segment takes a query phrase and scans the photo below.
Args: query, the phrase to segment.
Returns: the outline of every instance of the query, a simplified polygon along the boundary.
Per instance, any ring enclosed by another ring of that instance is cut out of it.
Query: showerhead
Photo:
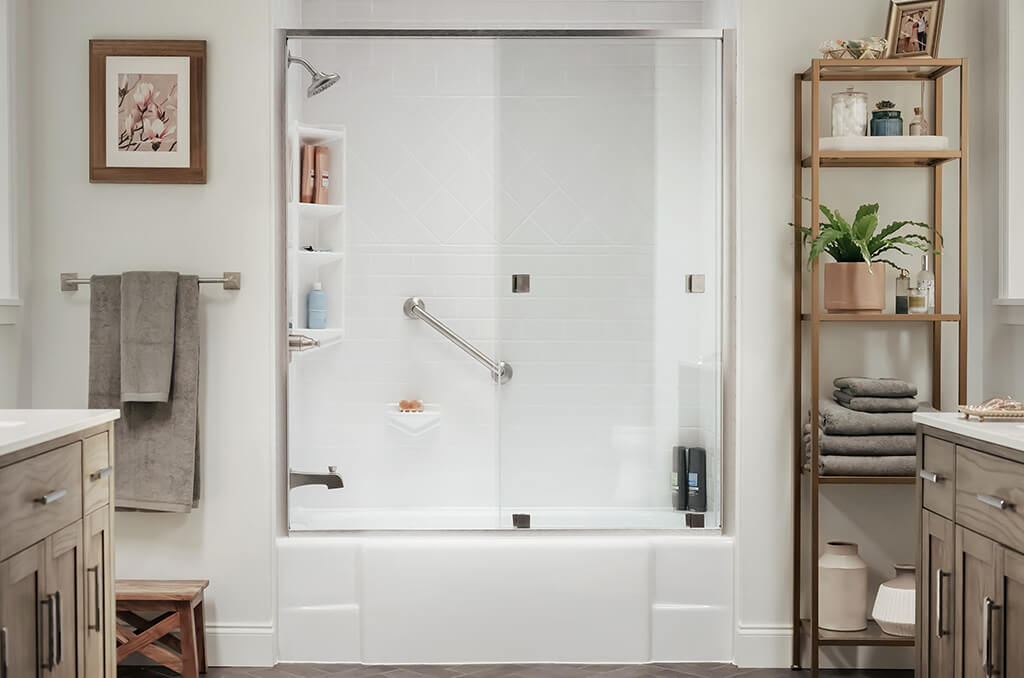
[[[337,73],[327,73],[316,70],[309,62],[301,58],[292,56],[289,52],[288,59],[288,64],[297,63],[304,67],[309,73],[312,79],[311,83],[307,89],[307,97],[312,97],[324,91],[339,81],[341,76]]]

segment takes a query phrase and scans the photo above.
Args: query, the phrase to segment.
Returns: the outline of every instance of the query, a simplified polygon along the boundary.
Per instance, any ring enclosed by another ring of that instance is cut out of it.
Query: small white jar
[[[848,136],[866,136],[869,117],[868,95],[864,92],[859,92],[850,87],[844,91],[832,93],[832,101],[831,114],[832,118],[831,133],[833,137]]]
[[[850,542],[831,541],[826,544],[824,552],[818,562],[819,574],[819,627],[830,631],[857,631],[867,629],[867,566],[858,554],[858,545]]]

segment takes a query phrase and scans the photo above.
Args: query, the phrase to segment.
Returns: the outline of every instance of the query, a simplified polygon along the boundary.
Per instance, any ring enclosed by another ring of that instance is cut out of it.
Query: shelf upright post
[[[820,299],[823,282],[819,257],[813,261],[811,276],[811,303],[810,402],[810,421],[812,426],[811,445],[810,493],[811,529],[811,555],[809,566],[811,573],[810,629],[811,647],[811,678],[818,678],[819,666],[819,578],[816,564],[819,551],[819,437],[813,429],[818,420],[820,341]],[[820,153],[819,149],[820,129],[820,60],[815,58],[812,62],[811,81],[810,134],[811,156],[811,228],[813,237],[817,238],[820,229],[819,206]]]
[[[803,326],[801,314],[802,308],[803,237],[799,228],[794,228],[793,337],[794,394],[793,403],[793,459],[792,480],[794,497],[793,506],[793,519],[792,626],[792,657],[791,668],[799,670],[801,662],[801,648],[802,538],[802,518],[801,513],[803,438],[801,433],[802,419],[802,358]],[[803,208],[802,193],[802,94],[803,82],[802,73],[796,73],[794,83],[794,175],[793,200],[794,224],[798,227],[803,225],[802,212]]]
[[[932,325],[932,405],[937,409],[941,409],[942,341],[942,321],[936,320]],[[938,246],[942,232],[943,214],[943,163],[935,163],[932,169],[933,215],[933,224],[935,229],[934,242]],[[934,134],[941,135],[943,123],[943,76],[935,77],[933,90]],[[933,256],[934,292],[934,314],[942,315],[942,293],[943,255]],[[944,245],[941,250],[945,252]]]
[[[962,59],[960,69],[960,142],[961,148],[960,171],[959,218],[959,312],[960,318],[958,328],[959,371],[958,376],[958,405],[967,405],[967,352],[968,330],[967,282],[968,264],[968,241],[967,228],[968,218],[967,207],[968,175],[968,59]]]

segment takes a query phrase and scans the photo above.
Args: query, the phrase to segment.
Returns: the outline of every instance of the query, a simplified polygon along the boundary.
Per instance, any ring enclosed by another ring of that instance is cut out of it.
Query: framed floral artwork
[[[206,42],[198,40],[90,40],[90,181],[96,183],[206,183],[205,77]]]

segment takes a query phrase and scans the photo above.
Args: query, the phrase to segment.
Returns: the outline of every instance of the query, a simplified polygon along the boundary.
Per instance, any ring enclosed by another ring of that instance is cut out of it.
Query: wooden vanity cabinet
[[[111,494],[112,454],[112,427],[106,424],[0,456],[0,678],[115,678],[115,660]]]
[[[918,494],[920,513],[920,547],[918,557],[918,606],[917,625],[918,674],[924,678],[1024,678],[1024,486],[1024,453],[942,430],[923,427],[919,432],[918,469]]]

